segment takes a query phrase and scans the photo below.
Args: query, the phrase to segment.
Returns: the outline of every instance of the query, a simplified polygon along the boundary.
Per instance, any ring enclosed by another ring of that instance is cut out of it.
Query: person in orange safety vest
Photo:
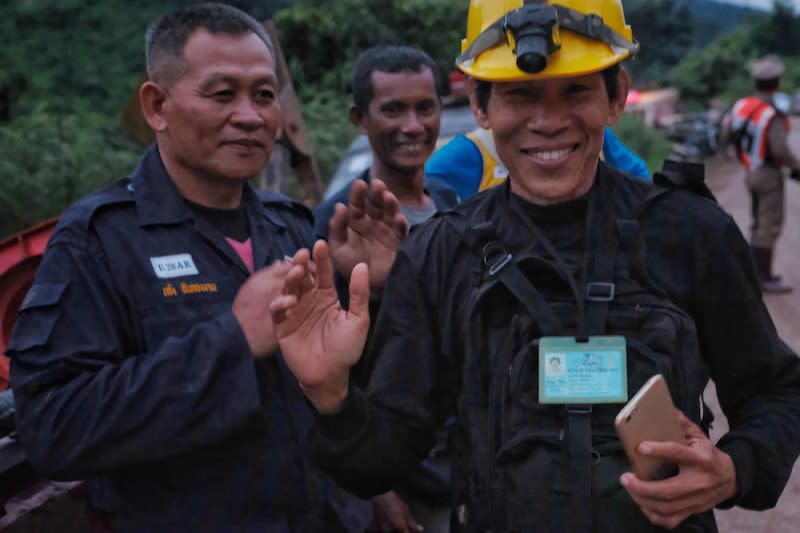
[[[770,54],[754,61],[750,70],[755,86],[755,93],[736,102],[730,114],[728,128],[728,135],[746,172],[746,182],[751,197],[752,215],[750,244],[756,269],[764,292],[777,293],[789,292],[793,289],[772,272],[772,263],[775,244],[783,226],[785,209],[783,166],[791,168],[793,178],[800,172],[800,162],[789,148],[787,142],[790,126],[789,118],[773,102],[773,97],[778,90],[781,76],[784,72],[783,62],[775,55]]]

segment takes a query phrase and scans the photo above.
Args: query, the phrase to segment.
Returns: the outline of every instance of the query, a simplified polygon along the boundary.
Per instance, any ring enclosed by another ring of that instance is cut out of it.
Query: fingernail
[[[644,444],[644,443],[639,446],[639,452],[644,455],[648,455],[652,453],[652,447],[648,444]]]
[[[630,483],[630,475],[626,473],[627,474],[623,474],[620,478],[620,482],[623,487],[627,487]]]

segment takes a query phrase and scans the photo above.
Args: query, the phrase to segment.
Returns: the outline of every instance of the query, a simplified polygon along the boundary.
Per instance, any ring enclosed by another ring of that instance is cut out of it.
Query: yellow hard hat
[[[508,81],[575,76],[601,71],[637,53],[639,46],[633,38],[631,28],[626,24],[620,0],[471,0],[468,15],[466,38],[462,40],[461,53],[456,60],[456,66],[466,74],[478,79],[490,81]]]

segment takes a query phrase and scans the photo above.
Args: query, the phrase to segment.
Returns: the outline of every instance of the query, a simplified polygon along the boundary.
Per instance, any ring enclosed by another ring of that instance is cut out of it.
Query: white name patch
[[[153,257],[150,258],[151,263],[158,278],[166,279],[199,274],[199,273],[190,254],[186,253],[167,256]]]

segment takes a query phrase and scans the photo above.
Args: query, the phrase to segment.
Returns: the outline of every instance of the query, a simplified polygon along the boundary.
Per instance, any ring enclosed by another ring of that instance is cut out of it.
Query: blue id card
[[[622,403],[628,400],[626,357],[626,339],[621,336],[593,336],[586,342],[576,342],[574,337],[541,337],[539,344],[539,402],[543,404],[571,404]]]

